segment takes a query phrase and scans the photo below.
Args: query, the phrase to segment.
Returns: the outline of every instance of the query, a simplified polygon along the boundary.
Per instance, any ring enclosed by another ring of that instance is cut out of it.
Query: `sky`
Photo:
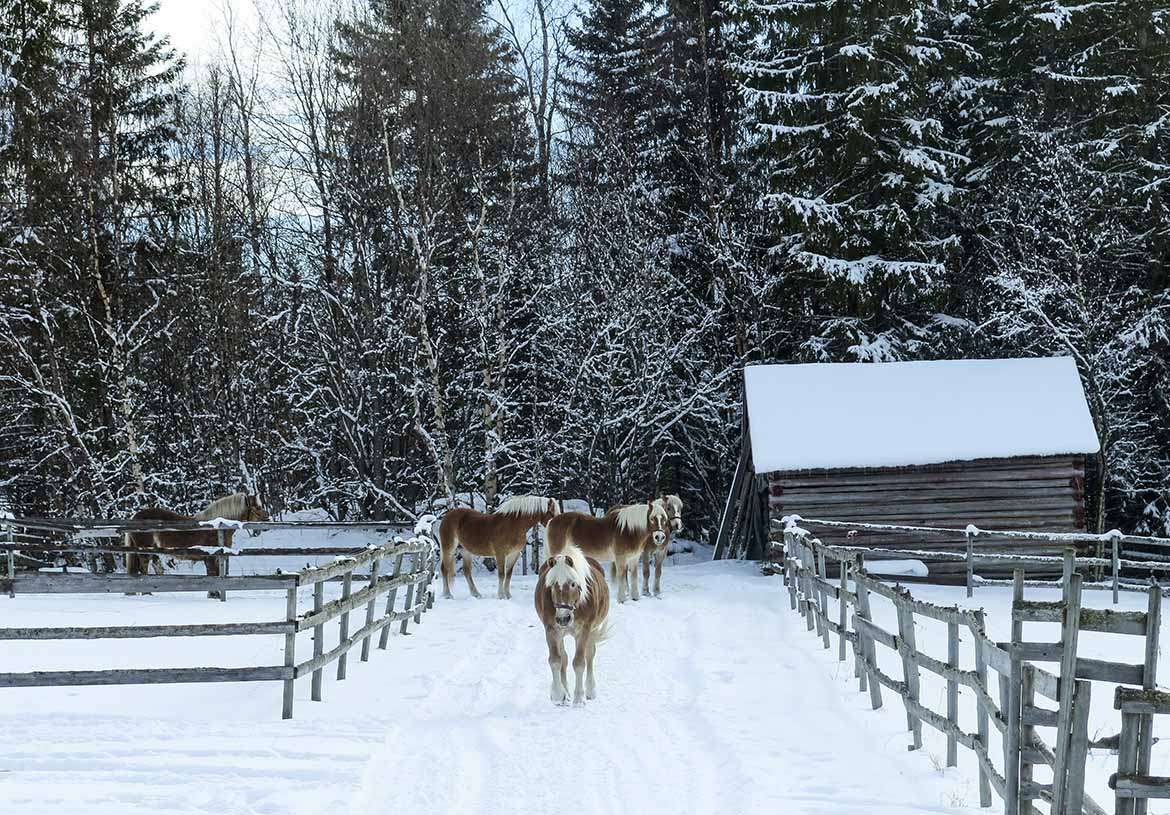
[[[222,18],[223,6],[231,0],[159,0],[159,11],[151,18],[156,31],[169,37],[172,43],[179,51],[193,59],[206,55],[214,45],[213,24]]]

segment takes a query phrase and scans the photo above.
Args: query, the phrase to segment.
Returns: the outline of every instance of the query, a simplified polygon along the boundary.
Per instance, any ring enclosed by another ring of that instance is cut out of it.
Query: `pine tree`
[[[967,162],[938,113],[955,70],[960,44],[949,38],[948,21],[939,5],[917,2],[761,3],[748,0],[741,11],[764,23],[757,43],[739,61],[758,139],[761,168],[773,181],[764,203],[776,211],[776,235],[771,252],[781,260],[785,274],[807,279],[806,290],[821,289],[810,312],[832,314],[811,327],[804,353],[815,358],[891,359],[921,350],[919,335],[931,310],[931,295],[942,287],[957,240],[940,216],[957,198],[956,172]]]

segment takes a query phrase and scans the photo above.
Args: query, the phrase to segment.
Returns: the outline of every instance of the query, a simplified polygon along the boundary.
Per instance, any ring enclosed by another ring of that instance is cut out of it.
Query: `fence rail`
[[[883,688],[899,696],[905,710],[913,749],[921,748],[923,723],[946,737],[946,766],[956,766],[959,746],[974,752],[979,770],[980,806],[991,807],[993,791],[1010,815],[1034,812],[1033,801],[1046,801],[1053,815],[1102,815],[1105,810],[1084,792],[1088,747],[1121,747],[1122,759],[1117,798],[1133,797],[1134,809],[1116,811],[1144,815],[1144,800],[1138,791],[1153,790],[1148,797],[1170,792],[1170,779],[1147,778],[1152,732],[1148,712],[1137,713],[1139,700],[1170,713],[1170,694],[1150,702],[1155,679],[1161,590],[1149,585],[1147,612],[1081,609],[1082,576],[1074,571],[1078,561],[1070,551],[1061,559],[1063,594],[1061,602],[1025,601],[1025,560],[1013,572],[1012,638],[1007,642],[995,642],[986,635],[984,612],[926,603],[866,570],[864,549],[826,545],[793,521],[784,529],[779,553],[791,608],[800,612],[828,650],[837,636],[839,661],[846,661],[852,649],[855,679],[875,710],[883,705]],[[1138,685],[1147,689],[1127,698],[1131,714],[1128,732],[1123,718],[1121,734],[1092,741],[1088,734],[1088,718],[1093,680]],[[1144,638],[1145,663],[1130,665],[1077,657],[1077,642],[1081,630]],[[947,659],[927,655],[915,642],[915,616],[926,617],[947,625]],[[936,711],[922,701],[921,680],[924,671],[940,678],[946,685],[946,711]],[[1026,622],[1060,623],[1061,641],[1053,643],[1029,642],[1023,637]],[[958,715],[960,687],[970,690],[975,700],[975,733],[961,728]],[[872,600],[875,595],[893,603],[898,630],[888,630],[874,620]],[[878,647],[894,652],[902,668],[900,680],[883,670],[878,659]],[[971,634],[974,670],[960,668],[960,629]],[[1002,757],[994,756],[989,739],[992,726],[1001,735]],[[1049,766],[1054,781],[1044,784],[1035,779],[1035,766]],[[1036,662],[1060,663],[1058,675],[1043,669]],[[1053,729],[1052,744],[1047,743],[1037,728]],[[1042,705],[1040,699],[1056,703],[1056,710]]]
[[[284,619],[263,622],[85,627],[0,628],[0,640],[73,640],[274,635],[284,636],[284,664],[241,667],[150,668],[0,673],[0,687],[24,687],[205,682],[283,681],[282,717],[292,718],[295,680],[310,675],[312,700],[321,701],[323,669],[336,661],[338,680],[346,679],[348,651],[361,644],[360,660],[369,661],[373,635],[379,635],[378,648],[387,649],[391,624],[400,623],[400,632],[406,635],[409,622],[421,623],[422,614],[434,603],[431,585],[435,572],[437,547],[426,524],[419,524],[412,539],[359,550],[350,549],[332,563],[285,574],[237,576],[17,573],[0,579],[0,590],[12,596],[27,594],[178,592],[217,592],[226,597],[227,590],[282,591],[286,594]],[[296,634],[310,629],[313,633],[313,654],[297,662]],[[338,644],[325,651],[325,625],[338,620]],[[342,597],[327,603],[323,600],[326,583],[341,581]],[[313,609],[301,613],[298,590],[312,586]],[[349,615],[365,606],[365,623],[351,634]],[[334,547],[323,550],[299,549],[288,552],[308,556],[337,553]],[[406,589],[402,608],[395,608],[399,589]],[[351,590],[355,579],[366,583],[358,591]],[[393,569],[383,575],[382,565],[391,563]],[[368,574],[357,572],[368,566]]]

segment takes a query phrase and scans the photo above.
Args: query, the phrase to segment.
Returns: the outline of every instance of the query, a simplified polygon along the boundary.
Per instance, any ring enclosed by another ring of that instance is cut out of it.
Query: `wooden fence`
[[[1070,550],[1063,560],[1063,594],[1061,602],[1025,601],[1025,569],[1014,568],[1011,641],[995,642],[986,635],[984,611],[939,606],[916,599],[902,587],[888,585],[865,569],[865,554],[854,547],[828,547],[803,528],[791,523],[783,532],[782,569],[792,608],[800,612],[828,649],[837,636],[839,660],[846,661],[852,649],[855,676],[876,710],[883,705],[882,688],[895,693],[904,704],[913,750],[921,746],[924,723],[946,736],[946,766],[956,766],[959,745],[974,752],[978,764],[980,806],[991,806],[994,791],[1008,815],[1034,812],[1033,801],[1047,801],[1051,813],[1101,815],[1105,811],[1085,793],[1085,768],[1089,747],[1122,748],[1117,811],[1144,815],[1144,800],[1135,791],[1152,789],[1170,795],[1170,779],[1147,779],[1152,733],[1146,720],[1153,711],[1132,710],[1130,729],[1110,738],[1089,740],[1088,717],[1094,680],[1141,686],[1143,690],[1132,699],[1149,700],[1155,682],[1161,594],[1158,586],[1149,586],[1147,612],[1081,609],[1082,578],[1075,570],[1079,563]],[[1145,661],[1137,666],[1077,657],[1079,631],[1139,636],[1144,639]],[[916,646],[915,617],[925,617],[948,625],[946,660],[929,655]],[[933,711],[921,698],[921,672],[936,674],[946,683],[946,712]],[[1030,642],[1023,637],[1026,622],[1060,623],[1062,634],[1060,642]],[[875,622],[871,601],[875,595],[890,601],[896,610],[897,632],[888,631]],[[959,687],[969,688],[975,700],[976,731],[963,730],[959,721]],[[879,666],[878,645],[897,653],[903,677],[891,677]],[[972,643],[974,670],[960,668],[960,642]],[[1033,771],[1038,764],[1050,767],[1054,781],[1040,784]],[[992,726],[1000,733],[1001,755],[995,755],[989,738]],[[1038,666],[1040,662],[1060,663],[1058,675]],[[1124,810],[1120,802],[1132,794],[1136,808]],[[1036,728],[1054,729],[1050,744]],[[1043,705],[1038,698],[1056,704],[1056,709]],[[960,641],[960,628],[971,634]]]
[[[404,635],[410,620],[420,623],[422,614],[433,604],[432,582],[436,565],[436,546],[427,529],[417,528],[414,538],[359,550],[347,550],[331,564],[297,572],[252,576],[159,575],[27,573],[15,572],[0,580],[0,591],[13,597],[23,594],[194,592],[263,591],[284,592],[285,606],[283,618],[269,622],[45,628],[0,628],[0,640],[46,640],[273,635],[284,636],[284,664],[247,667],[154,668],[0,673],[0,687],[17,687],[205,682],[283,681],[282,717],[292,718],[295,680],[311,675],[311,699],[321,701],[323,668],[336,661],[338,680],[346,679],[348,652],[361,643],[361,661],[368,661],[373,635],[379,635],[378,648],[386,649],[391,625],[398,622]],[[296,634],[310,629],[313,633],[313,654],[297,662]],[[337,646],[325,651],[325,625],[338,619],[339,637]],[[313,609],[300,612],[298,588],[313,587]],[[325,603],[324,590],[326,582],[340,582],[340,598]],[[350,633],[350,616],[365,607],[364,625]],[[330,550],[298,549],[289,551],[308,556],[334,553]],[[395,609],[399,589],[405,589],[403,607]]]

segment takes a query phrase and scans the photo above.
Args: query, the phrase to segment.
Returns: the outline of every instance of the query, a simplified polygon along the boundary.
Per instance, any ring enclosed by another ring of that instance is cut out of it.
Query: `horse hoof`
[[[450,592],[446,592],[441,595],[443,599],[454,599],[452,594]]]
[[[573,707],[585,707],[585,699],[577,699],[573,701]]]

